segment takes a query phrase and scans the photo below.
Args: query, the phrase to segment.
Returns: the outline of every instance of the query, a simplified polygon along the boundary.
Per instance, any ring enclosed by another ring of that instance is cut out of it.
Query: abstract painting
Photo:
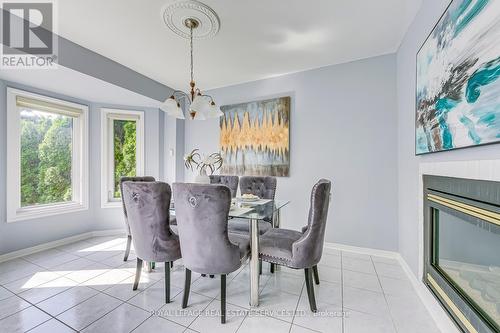
[[[220,121],[220,150],[223,157],[223,164],[221,173],[239,175],[272,176],[289,176],[290,160],[290,96],[232,105],[222,106],[221,109],[224,114]]]
[[[416,155],[492,143],[500,141],[500,0],[453,0],[417,54],[416,111]]]

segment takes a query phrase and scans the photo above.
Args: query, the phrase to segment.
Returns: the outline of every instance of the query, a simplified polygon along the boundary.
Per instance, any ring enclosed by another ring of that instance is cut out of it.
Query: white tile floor
[[[123,262],[124,237],[96,237],[6,262],[0,263],[0,329],[1,333],[20,332],[133,332],[285,332],[301,333],[312,332],[355,333],[359,332],[382,333],[440,332],[413,289],[403,270],[396,260],[335,250],[325,250],[319,269],[321,283],[316,288],[318,314],[311,314],[304,285],[303,271],[283,269],[271,275],[266,264],[261,279],[261,305],[256,309],[249,309],[249,272],[246,266],[228,276],[227,295],[227,323],[221,326],[219,316],[220,302],[219,293],[220,279],[201,278],[197,273],[193,275],[189,306],[185,311],[180,308],[184,278],[184,270],[180,261],[176,263],[172,272],[171,289],[172,304],[164,304],[163,264],[159,264],[153,273],[143,273],[139,290],[132,291],[135,257],[133,251],[127,262]]]

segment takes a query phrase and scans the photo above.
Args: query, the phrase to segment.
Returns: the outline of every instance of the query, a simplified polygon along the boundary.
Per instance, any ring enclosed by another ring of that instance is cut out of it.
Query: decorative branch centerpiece
[[[222,167],[223,161],[222,155],[218,152],[215,152],[208,155],[203,155],[199,153],[199,149],[194,149],[188,154],[184,156],[184,162],[186,169],[193,171],[197,170],[198,174],[195,179],[195,182],[200,183],[210,183],[209,174],[211,175]]]

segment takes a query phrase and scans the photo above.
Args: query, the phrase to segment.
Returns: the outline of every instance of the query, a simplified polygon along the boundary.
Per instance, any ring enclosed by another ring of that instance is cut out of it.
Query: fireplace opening
[[[460,328],[465,332],[476,332],[483,333],[500,332],[500,182],[494,182],[424,175],[424,234],[425,258],[423,280]]]

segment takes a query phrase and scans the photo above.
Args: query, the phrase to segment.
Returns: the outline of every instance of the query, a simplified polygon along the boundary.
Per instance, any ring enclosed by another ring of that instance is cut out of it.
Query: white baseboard
[[[398,252],[361,247],[354,246],[338,243],[334,243],[324,242],[324,249],[333,249],[346,251],[358,253],[363,254],[379,256],[383,257],[390,258],[398,259],[400,256]]]
[[[92,233],[92,237],[111,236],[126,236],[126,231],[123,229],[110,229],[108,230],[101,230],[93,231]]]
[[[76,242],[93,237],[106,236],[121,235],[125,235],[125,231],[122,229],[115,229],[111,230],[104,230],[88,232],[73,236],[68,237],[54,241],[49,242],[38,245],[31,247],[19,250],[0,255],[0,262],[11,260],[38,252],[64,245]]]

